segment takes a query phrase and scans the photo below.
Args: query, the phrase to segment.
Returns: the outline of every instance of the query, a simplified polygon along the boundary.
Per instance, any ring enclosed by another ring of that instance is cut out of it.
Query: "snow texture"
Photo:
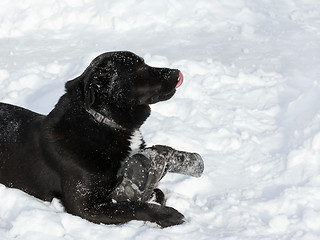
[[[320,231],[320,52],[320,2],[316,0],[242,0],[232,1],[212,0],[193,0],[185,1],[163,0],[156,1],[136,0],[108,1],[102,0],[49,0],[45,1],[35,0],[1,0],[0,5],[0,101],[15,104],[45,114],[51,110],[64,91],[64,83],[81,74],[94,57],[104,52],[116,50],[129,50],[143,57],[148,65],[181,69],[185,81],[172,99],[152,106],[153,113],[141,130],[148,145],[162,144],[186,151],[199,153],[205,161],[205,170],[201,178],[168,173],[161,181],[159,186],[167,196],[167,204],[182,212],[188,220],[185,224],[165,229],[160,229],[151,224],[135,221],[119,226],[93,224],[75,216],[65,213],[59,201],[43,202],[15,189],[9,189],[0,184],[0,239],[60,240],[65,239],[222,239],[234,240],[243,239],[279,239],[308,240],[319,239]]]

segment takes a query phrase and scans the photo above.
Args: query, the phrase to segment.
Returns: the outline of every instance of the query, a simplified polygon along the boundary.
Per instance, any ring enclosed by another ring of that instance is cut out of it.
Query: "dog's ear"
[[[82,80],[84,84],[84,94],[85,106],[88,110],[92,106],[102,93],[105,95],[112,84],[112,83],[117,76],[117,73],[114,59],[112,59],[110,53],[104,53],[95,58],[90,64],[82,75]]]
[[[104,94],[104,96],[107,96],[110,91],[112,83],[118,75],[114,68],[113,68],[109,66],[107,67],[97,67],[92,71],[84,77],[84,88],[85,104],[87,109],[89,109],[95,101],[98,94],[99,95]]]

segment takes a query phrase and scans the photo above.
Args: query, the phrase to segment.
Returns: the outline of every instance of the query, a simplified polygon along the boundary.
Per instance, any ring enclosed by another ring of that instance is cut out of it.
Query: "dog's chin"
[[[175,95],[176,90],[174,89],[170,92],[165,94],[159,95],[155,95],[150,98],[149,97],[148,103],[149,105],[157,103],[162,101],[166,101],[173,97],[174,93]]]

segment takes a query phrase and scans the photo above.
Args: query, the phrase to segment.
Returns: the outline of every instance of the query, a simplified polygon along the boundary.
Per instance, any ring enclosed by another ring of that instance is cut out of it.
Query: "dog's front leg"
[[[111,224],[121,224],[133,220],[149,221],[157,224],[163,228],[176,225],[182,224],[184,221],[184,216],[179,212],[173,208],[165,206],[143,202],[119,202],[121,203],[116,203],[101,205],[87,211],[85,213],[83,217],[92,222],[98,223]]]
[[[156,223],[162,227],[167,227],[184,223],[184,215],[173,208],[145,202],[132,201],[114,202],[108,198],[108,192],[100,194],[104,187],[102,185],[93,187],[84,181],[78,181],[70,180],[64,183],[64,190],[62,201],[66,211],[71,214],[76,215],[95,223],[112,224],[122,224],[132,220],[138,220]]]

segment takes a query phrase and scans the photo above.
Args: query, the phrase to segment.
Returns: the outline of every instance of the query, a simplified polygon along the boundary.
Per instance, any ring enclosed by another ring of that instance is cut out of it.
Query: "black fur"
[[[110,193],[115,189],[119,182],[117,174],[123,161],[131,152],[129,140],[133,132],[141,126],[150,114],[149,104],[169,99],[174,95],[179,76],[179,71],[171,69],[150,67],[144,63],[143,59],[130,52],[112,52],[103,54],[94,59],[82,75],[66,83],[66,92],[60,99],[53,110],[46,116],[38,114],[16,106],[0,103],[0,182],[9,187],[18,188],[38,198],[48,201],[55,197],[61,200],[67,212],[84,218],[95,223],[114,224],[124,223],[131,220],[138,220],[154,222],[164,227],[183,223],[183,215],[173,208],[145,202],[113,202]],[[92,110],[107,118],[112,124],[103,123],[87,111]],[[139,148],[145,147],[143,142]]]

